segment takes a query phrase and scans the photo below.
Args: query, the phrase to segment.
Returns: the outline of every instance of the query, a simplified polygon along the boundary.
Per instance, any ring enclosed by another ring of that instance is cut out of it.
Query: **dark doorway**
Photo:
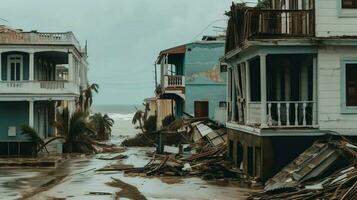
[[[244,156],[243,151],[243,147],[241,143],[239,141],[237,144],[237,167],[240,168],[243,161],[243,154]]]
[[[195,117],[208,117],[209,115],[209,102],[207,101],[195,101],[194,106]]]

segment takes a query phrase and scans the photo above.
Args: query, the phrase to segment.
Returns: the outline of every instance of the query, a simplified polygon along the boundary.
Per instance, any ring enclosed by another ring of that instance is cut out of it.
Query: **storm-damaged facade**
[[[67,106],[69,111],[74,112],[76,101],[80,94],[80,88],[87,86],[87,74],[88,68],[86,48],[81,48],[80,44],[72,32],[54,33],[45,33],[34,31],[28,32],[3,26],[0,29],[0,134],[0,155],[7,155],[31,154],[32,145],[27,137],[21,134],[21,125],[28,125],[34,128],[38,133],[40,137],[44,139],[55,136],[56,131],[52,126],[55,120],[57,112]]]
[[[229,15],[225,54],[221,61],[228,64],[227,96],[228,108],[227,120],[229,157],[239,167],[252,176],[259,177],[264,181],[276,173],[284,166],[291,161],[314,142],[318,136],[334,131],[342,135],[351,136],[357,136],[357,6],[354,1],[342,0],[289,0],[272,0],[269,8],[251,8],[236,4],[232,5]]]
[[[226,65],[221,65],[219,59],[224,53],[224,38],[220,37],[204,37],[202,41],[195,42],[182,45],[161,51],[156,63],[160,71],[160,84],[157,90],[158,99],[171,100],[171,113],[177,117],[189,116],[200,117],[206,117],[224,123],[226,114]],[[159,112],[161,106],[157,106]]]

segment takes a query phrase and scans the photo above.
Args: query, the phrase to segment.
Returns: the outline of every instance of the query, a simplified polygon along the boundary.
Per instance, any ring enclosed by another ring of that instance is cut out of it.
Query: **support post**
[[[317,69],[318,63],[317,58],[315,55],[313,58],[313,119],[312,121],[313,125],[318,125],[318,116],[317,111],[318,113],[318,98],[317,100],[318,94],[318,90],[317,86],[318,80],[318,67]]]
[[[32,81],[34,80],[34,53],[32,52],[30,53],[29,54],[29,80]]]
[[[73,54],[72,52],[68,52],[68,81],[74,81],[74,63]]]
[[[34,128],[34,102],[35,101],[31,100],[29,102],[29,126],[33,128]]]
[[[247,114],[246,115],[246,124],[249,124],[250,114],[250,103],[251,95],[250,91],[251,93],[250,86],[250,68],[249,61],[245,61],[246,75],[246,105]]]
[[[266,54],[262,54],[261,56],[260,54],[260,75],[261,83],[260,81],[261,89],[261,128],[266,128],[267,126],[267,96],[266,73],[266,59],[267,55]]]

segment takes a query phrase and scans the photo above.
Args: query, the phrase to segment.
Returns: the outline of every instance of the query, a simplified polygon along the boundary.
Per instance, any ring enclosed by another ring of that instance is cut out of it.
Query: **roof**
[[[159,57],[158,58],[156,62],[158,64],[160,63],[164,55],[170,55],[181,54],[185,54],[186,52],[186,47],[192,44],[224,44],[225,42],[224,37],[220,36],[203,36],[203,40],[199,41],[188,43],[170,48],[160,51]]]
[[[350,158],[350,162],[356,159],[357,155],[357,147],[342,138],[337,140],[327,141],[320,140],[316,142],[309,148],[301,154],[293,161],[285,167],[277,174],[266,183],[265,190],[268,191],[285,188],[290,188],[295,187],[301,183],[312,178],[317,177],[325,173],[329,168],[333,166],[339,158]]]

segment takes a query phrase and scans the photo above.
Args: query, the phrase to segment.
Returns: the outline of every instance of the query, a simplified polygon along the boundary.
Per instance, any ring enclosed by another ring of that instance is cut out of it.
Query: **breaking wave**
[[[108,113],[108,116],[112,118],[114,121],[121,120],[125,120],[127,121],[132,120],[133,117],[135,113],[124,114],[118,113]]]

